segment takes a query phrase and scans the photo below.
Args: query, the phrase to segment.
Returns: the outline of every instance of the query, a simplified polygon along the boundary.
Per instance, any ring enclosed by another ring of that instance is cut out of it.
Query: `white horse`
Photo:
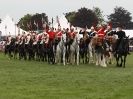
[[[88,51],[89,63],[90,64],[95,62],[96,55],[95,54],[95,47],[93,43],[93,37],[90,41],[90,43],[88,45]]]
[[[66,65],[65,59],[66,49],[65,45],[66,41],[66,34],[63,34],[63,37],[62,35],[61,40],[58,44],[56,49],[56,53],[55,57],[56,55],[55,59],[55,63],[59,63],[60,64],[62,59],[61,59],[63,55],[63,65]]]
[[[79,64],[79,43],[80,41],[79,34],[76,34],[75,38],[74,38],[73,42],[70,46],[70,62],[73,66],[74,65],[75,61],[78,66]]]

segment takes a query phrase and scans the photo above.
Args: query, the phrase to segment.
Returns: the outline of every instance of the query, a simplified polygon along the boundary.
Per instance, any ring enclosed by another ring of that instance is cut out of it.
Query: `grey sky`
[[[129,12],[133,13],[133,9],[132,4],[133,2],[130,0],[0,0],[0,18],[2,18],[8,14],[9,15],[14,18],[15,21],[17,21],[23,16],[28,13],[33,14],[38,12],[39,13],[45,12],[51,19],[52,15],[54,17],[56,17],[56,15],[62,15],[64,13],[71,11],[75,11],[80,8],[82,7],[86,7],[92,10],[93,6],[98,7],[102,10],[104,15],[108,15],[113,12],[114,7],[117,6],[121,6],[128,10]],[[130,1],[132,2],[129,2]],[[133,14],[132,15],[133,17]]]

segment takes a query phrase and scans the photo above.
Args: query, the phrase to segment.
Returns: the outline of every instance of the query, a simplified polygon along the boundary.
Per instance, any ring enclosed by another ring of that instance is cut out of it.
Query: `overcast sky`
[[[40,13],[44,12],[51,18],[53,15],[54,19],[58,14],[59,16],[62,15],[64,13],[72,11],[78,11],[76,10],[82,7],[86,7],[90,9],[92,9],[94,7],[98,7],[103,11],[103,15],[108,15],[113,12],[114,7],[118,6],[122,6],[123,7],[131,13],[133,13],[133,1],[131,0],[0,0],[0,18],[2,18],[7,15],[8,15],[14,18],[15,21],[17,21],[26,14],[28,13],[32,14],[36,13]],[[133,17],[133,14],[132,15]]]

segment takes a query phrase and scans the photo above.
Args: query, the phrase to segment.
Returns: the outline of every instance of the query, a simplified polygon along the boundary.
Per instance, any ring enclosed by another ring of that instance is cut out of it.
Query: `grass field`
[[[115,65],[109,66],[108,68],[104,68],[86,64],[87,65],[73,66],[67,66],[51,65],[41,62],[17,60],[8,60],[8,58],[2,54],[0,54],[0,99],[133,99],[133,55],[128,56],[126,68],[116,68]]]

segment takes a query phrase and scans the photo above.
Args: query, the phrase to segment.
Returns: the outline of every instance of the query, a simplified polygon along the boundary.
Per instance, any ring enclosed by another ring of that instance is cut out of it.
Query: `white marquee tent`
[[[59,18],[60,25],[62,29],[65,28],[70,28],[70,25],[65,16],[66,15],[63,15],[60,17]],[[58,24],[57,22],[54,26],[54,28],[56,28],[57,30],[58,26]]]
[[[2,21],[0,25],[1,36],[6,36],[10,35],[14,36],[18,34],[19,31],[20,35],[24,30],[21,29],[17,27],[15,23],[11,17],[7,15]],[[25,30],[25,32],[26,32],[26,31]]]
[[[133,37],[133,30],[122,30],[125,31],[127,37],[128,35],[130,39],[131,38]]]

